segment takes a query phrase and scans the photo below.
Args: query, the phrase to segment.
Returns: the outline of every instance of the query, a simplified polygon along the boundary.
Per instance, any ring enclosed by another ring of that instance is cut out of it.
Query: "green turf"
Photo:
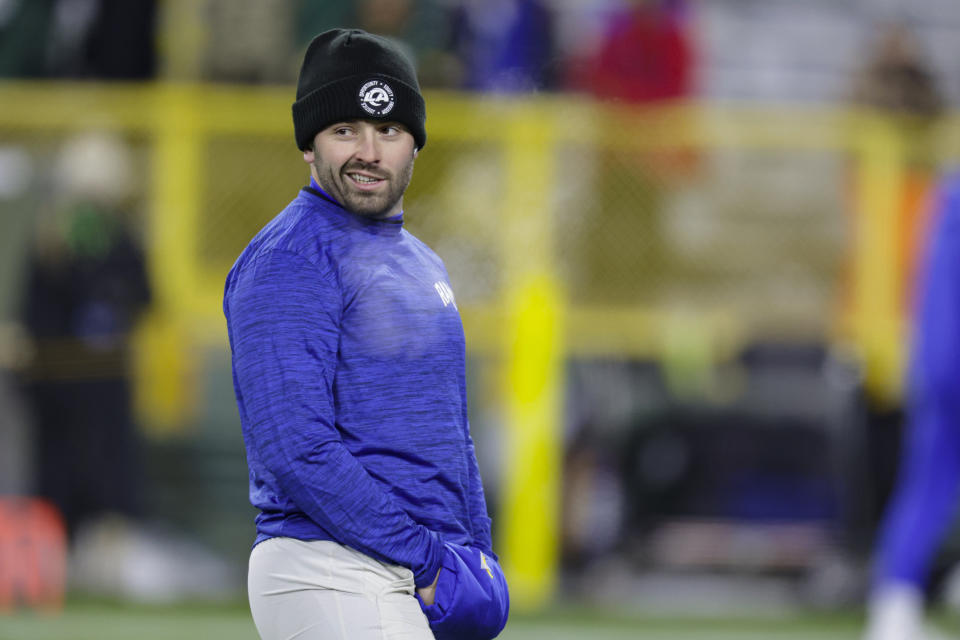
[[[105,608],[93,608],[77,610],[68,609],[58,617],[28,616],[0,617],[0,640],[158,640],[165,639],[192,640],[229,638],[233,640],[258,640],[258,636],[248,616],[237,613],[185,613],[175,610],[136,611]]]
[[[565,607],[534,615],[514,615],[501,637],[505,640],[841,640],[856,640],[861,625],[856,616],[803,617],[780,620],[677,619],[637,617],[621,612],[607,612],[579,607]],[[210,639],[259,640],[246,608],[242,603],[224,605],[134,606],[100,602],[70,602],[61,614],[52,616],[28,613],[0,616],[0,640],[206,640]]]

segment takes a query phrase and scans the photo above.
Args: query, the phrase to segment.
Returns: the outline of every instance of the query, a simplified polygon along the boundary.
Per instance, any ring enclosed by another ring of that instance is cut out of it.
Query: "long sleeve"
[[[338,357],[342,303],[336,277],[295,253],[275,249],[254,259],[228,285],[230,292],[225,307],[233,357],[236,393],[242,417],[251,473],[255,471],[339,542],[380,560],[412,568],[417,586],[430,585],[440,564],[443,546],[438,535],[412,520],[385,489],[348,450],[337,427],[334,388]]]
[[[921,588],[926,584],[934,555],[955,516],[960,488],[960,424],[958,420],[960,396],[960,175],[955,174],[944,186],[931,235],[926,263],[920,283],[920,302],[914,328],[915,335],[909,383],[908,419],[896,490],[879,535],[876,576],[877,583],[906,582]]]
[[[941,191],[928,248],[928,257],[921,276],[919,291],[920,302],[914,329],[915,334],[910,375],[910,405],[949,407],[952,412],[960,398],[960,174],[954,174],[946,182]]]
[[[469,481],[468,506],[474,537],[474,545],[490,555],[494,555],[491,536],[491,520],[488,514],[486,502],[474,446],[469,432],[466,436],[468,445]]]

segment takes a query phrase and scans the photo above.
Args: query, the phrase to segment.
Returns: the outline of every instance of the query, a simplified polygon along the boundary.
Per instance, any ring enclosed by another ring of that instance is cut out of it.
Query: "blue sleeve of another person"
[[[338,541],[372,557],[412,568],[418,586],[431,583],[441,561],[443,545],[436,533],[412,520],[345,447],[332,417],[336,415],[333,387],[337,367],[341,298],[335,277],[296,253],[277,249],[261,255],[238,274],[227,311],[237,393],[245,420],[244,431],[251,474],[265,478]]]
[[[907,419],[904,437],[904,446],[896,489],[881,529],[878,544],[875,581],[879,584],[899,582],[924,588],[932,560],[955,514],[960,493],[960,173],[945,178],[939,194],[919,285],[919,295],[908,383]]]
[[[946,178],[938,198],[937,207],[928,244],[928,257],[920,283],[920,303],[916,320],[914,346],[909,392],[911,405],[942,404],[960,404],[960,172]]]

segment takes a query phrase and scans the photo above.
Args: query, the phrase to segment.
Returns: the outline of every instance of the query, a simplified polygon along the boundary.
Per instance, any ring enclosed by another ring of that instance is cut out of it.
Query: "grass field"
[[[823,616],[770,620],[738,620],[716,619],[687,620],[634,617],[621,612],[607,613],[576,607],[565,607],[533,616],[514,615],[500,638],[504,640],[829,640],[857,640],[861,621],[855,616]],[[244,603],[224,605],[137,606],[98,602],[70,602],[59,615],[53,616],[25,612],[12,615],[0,615],[0,640],[220,640],[259,640]]]

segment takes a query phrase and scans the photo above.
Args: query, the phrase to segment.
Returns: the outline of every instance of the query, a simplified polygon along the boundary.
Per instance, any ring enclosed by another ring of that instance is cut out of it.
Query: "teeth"
[[[371,183],[379,181],[378,179],[360,175],[358,174],[351,174],[351,177],[358,182],[365,183]]]

